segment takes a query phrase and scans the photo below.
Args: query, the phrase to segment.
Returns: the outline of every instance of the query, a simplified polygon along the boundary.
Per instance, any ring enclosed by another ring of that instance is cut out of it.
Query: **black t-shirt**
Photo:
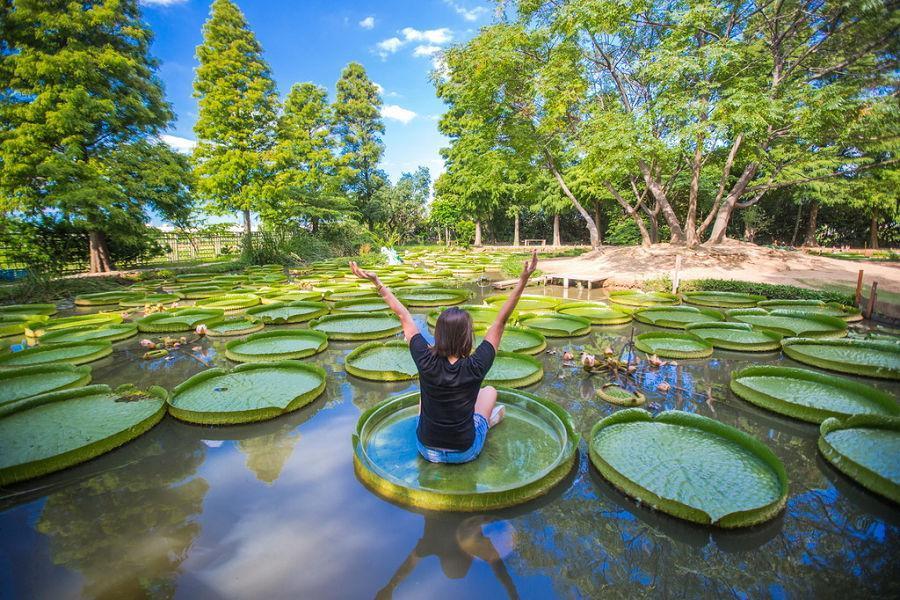
[[[466,450],[474,442],[475,433],[473,418],[475,404],[482,382],[493,363],[496,352],[490,343],[483,341],[469,357],[458,359],[453,365],[445,358],[434,355],[422,335],[418,332],[410,341],[410,351],[419,373],[421,396],[421,411],[417,431],[418,440],[427,447],[455,450]]]

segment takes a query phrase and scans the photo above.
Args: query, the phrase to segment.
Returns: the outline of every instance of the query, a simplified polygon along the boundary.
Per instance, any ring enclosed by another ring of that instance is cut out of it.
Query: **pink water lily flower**
[[[150,348],[155,348],[156,344],[152,341],[148,339],[144,339],[140,340],[140,342],[141,347]]]
[[[568,351],[564,352],[563,357],[562,356],[563,361],[571,361],[575,358],[574,357],[572,353]]]
[[[208,330],[207,326],[203,324],[201,324],[196,327],[195,331],[197,335],[203,336],[207,334]]]
[[[583,353],[581,358],[582,366],[589,368],[596,366],[596,360],[594,355]]]

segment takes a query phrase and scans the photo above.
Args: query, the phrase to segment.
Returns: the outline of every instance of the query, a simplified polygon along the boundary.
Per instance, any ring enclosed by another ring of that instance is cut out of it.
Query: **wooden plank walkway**
[[[585,275],[561,274],[546,275],[547,283],[552,283],[561,282],[564,288],[568,288],[572,283],[582,283],[589,291],[593,287],[601,287],[608,277],[593,276]]]
[[[492,287],[499,290],[508,289],[515,287],[519,280],[517,277],[516,279],[502,280],[496,281],[492,283]],[[531,284],[543,284],[547,282],[547,276],[532,277],[529,282]]]

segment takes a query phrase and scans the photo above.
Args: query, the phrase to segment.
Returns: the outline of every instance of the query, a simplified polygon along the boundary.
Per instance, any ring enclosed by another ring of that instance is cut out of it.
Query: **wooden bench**
[[[534,245],[538,245],[542,246],[546,246],[546,239],[527,239],[523,240],[523,246],[528,246],[532,243],[534,243]]]

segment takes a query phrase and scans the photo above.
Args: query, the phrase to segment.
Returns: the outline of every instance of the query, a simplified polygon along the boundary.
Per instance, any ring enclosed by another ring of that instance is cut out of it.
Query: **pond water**
[[[791,485],[786,512],[766,524],[741,531],[724,531],[685,523],[637,504],[608,485],[589,463],[584,438],[574,471],[546,497],[514,508],[485,514],[427,513],[395,505],[370,492],[353,474],[351,435],[361,412],[387,396],[416,389],[417,383],[371,383],[343,372],[343,358],[357,343],[332,342],[326,352],[303,360],[324,366],[329,377],[324,395],[302,410],[264,423],[229,427],[195,427],[167,417],[146,435],[93,461],[37,480],[0,489],[0,598],[234,597],[353,598],[644,597],[899,597],[897,561],[900,556],[900,509],[860,488],[828,465],[816,452],[817,427],[767,413],[736,398],[727,388],[730,371],[754,364],[800,365],[778,353],[754,354],[716,351],[711,359],[686,360],[657,369],[641,367],[636,376],[652,410],[679,409],[719,419],[761,439],[784,461]],[[624,345],[633,325],[597,328],[580,339],[548,340],[551,353],[540,353],[546,377],[526,391],[560,402],[573,416],[577,431],[585,438],[596,421],[617,409],[594,396],[608,377],[561,364],[561,350]],[[224,341],[202,340],[174,352],[170,358],[144,361],[137,337],[115,344],[114,354],[92,364],[95,383],[173,386],[210,366],[234,366],[224,356]],[[868,384],[897,395],[900,384],[864,379]],[[601,291],[569,290],[573,299],[601,298]],[[635,323],[635,334],[659,328]],[[423,329],[428,309],[415,310]],[[561,295],[559,287],[530,292]],[[663,381],[672,387],[665,393],[656,390]]]

